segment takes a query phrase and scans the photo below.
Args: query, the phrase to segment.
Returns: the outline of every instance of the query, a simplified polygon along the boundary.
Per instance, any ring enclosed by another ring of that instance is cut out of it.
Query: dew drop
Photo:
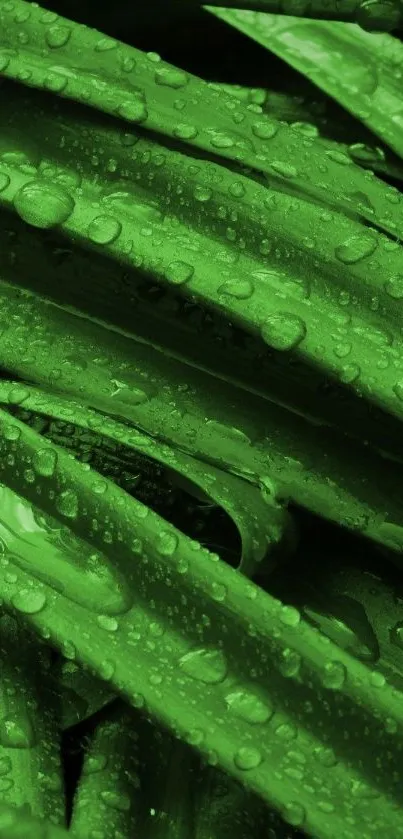
[[[69,490],[61,492],[56,499],[56,508],[62,515],[72,519],[76,518],[78,513],[78,497],[76,492]]]
[[[245,771],[257,768],[261,764],[263,759],[260,751],[252,747],[240,747],[234,756],[234,763],[237,768]]]
[[[18,722],[9,717],[5,717],[0,720],[0,745],[6,748],[24,749],[33,747],[36,743],[34,731],[29,719],[26,717],[23,719],[19,718]]]
[[[304,806],[298,802],[294,801],[290,801],[284,808],[282,812],[283,817],[286,822],[291,825],[295,827],[300,827],[304,824],[306,817],[306,812]]]
[[[188,81],[188,77],[186,73],[173,67],[163,67],[157,69],[154,76],[155,81],[158,85],[167,86],[174,89],[179,89],[185,86]]]
[[[345,264],[354,264],[373,254],[378,244],[377,239],[369,234],[360,234],[348,237],[343,243],[335,248],[335,255],[339,260]]]
[[[267,120],[258,121],[252,124],[252,133],[257,137],[264,140],[271,139],[276,135],[278,130],[278,126],[271,122],[267,118]]]
[[[172,556],[175,552],[177,548],[179,543],[178,538],[175,534],[168,531],[161,531],[158,535],[156,543],[156,548],[159,553],[163,556]]]
[[[270,346],[277,350],[284,351],[291,350],[297,347],[306,336],[306,326],[303,320],[298,316],[285,312],[282,312],[269,316],[264,322],[261,327],[261,332],[263,340]]]
[[[188,675],[197,680],[207,684],[219,684],[225,679],[228,667],[224,654],[219,650],[200,648],[184,655],[179,661],[180,668]]]
[[[65,222],[71,214],[75,205],[72,196],[61,185],[40,179],[28,182],[18,190],[14,198],[14,205],[17,212],[22,219],[33,226],[46,229]]]
[[[138,123],[144,122],[148,117],[148,113],[144,97],[142,98],[133,98],[120,104],[116,110],[119,116],[131,122]]]
[[[253,724],[266,723],[273,715],[274,709],[264,702],[257,696],[251,692],[242,690],[228,694],[225,698],[226,703],[230,711],[239,718]]]
[[[347,673],[345,666],[341,662],[335,661],[327,661],[322,672],[322,683],[326,688],[338,690],[342,688],[346,681]]]
[[[57,452],[51,449],[44,448],[36,451],[33,457],[32,464],[33,468],[37,474],[46,477],[50,477],[54,475],[57,463]]]
[[[283,605],[280,612],[280,619],[283,624],[287,626],[294,627],[299,625],[301,619],[301,615],[299,611],[295,607],[287,605]]]
[[[119,792],[115,792],[112,790],[108,790],[100,792],[100,797],[104,804],[110,808],[117,811],[122,812],[128,812],[131,807],[131,800],[129,795],[124,793]]]
[[[97,623],[99,627],[109,632],[116,632],[118,628],[118,622],[115,617],[107,615],[97,615]]]
[[[13,595],[11,601],[13,606],[21,613],[31,615],[36,614],[43,610],[47,603],[46,596],[44,592],[26,588],[27,589],[21,589]]]
[[[394,274],[385,282],[384,287],[386,292],[391,298],[396,299],[403,299],[403,274]]]
[[[55,49],[63,47],[69,41],[71,34],[71,28],[66,26],[56,24],[47,28],[45,35],[46,41],[49,47]]]
[[[217,293],[227,295],[236,299],[249,299],[252,295],[254,291],[254,286],[250,279],[245,279],[243,280],[228,280],[218,288]]]
[[[186,140],[190,140],[196,138],[198,134],[198,130],[194,125],[186,124],[181,123],[181,124],[176,125],[173,132],[175,137],[179,139]]]
[[[193,194],[195,199],[200,202],[205,202],[209,200],[213,195],[213,191],[211,188],[199,185],[197,185],[194,190]]]
[[[108,215],[102,215],[93,219],[90,223],[87,230],[87,234],[90,240],[97,244],[110,244],[118,238],[122,230],[122,226],[120,222],[112,216]]]
[[[274,161],[269,164],[273,170],[282,176],[288,178],[295,178],[298,174],[298,170],[292,164],[281,161]]]
[[[169,282],[178,285],[184,284],[190,280],[194,273],[194,266],[179,260],[169,263],[166,270],[166,277]]]

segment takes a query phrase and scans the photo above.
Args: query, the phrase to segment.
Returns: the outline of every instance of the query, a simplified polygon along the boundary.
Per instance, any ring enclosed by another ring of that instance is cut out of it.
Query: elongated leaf
[[[65,816],[64,809],[62,773],[60,761],[58,735],[59,730],[58,707],[49,689],[49,651],[38,645],[38,641],[21,621],[3,613],[0,618],[0,803],[18,807],[27,805],[36,817],[49,819],[52,823],[63,824]],[[27,612],[38,608],[41,595],[31,589],[28,582],[27,588],[22,587],[15,594],[15,604],[24,604]],[[3,541],[1,527],[0,536],[3,570],[6,574],[9,556]]]
[[[355,24],[341,25],[319,21],[309,21],[296,18],[282,18],[276,15],[217,9],[210,5],[208,10],[266,47],[306,76],[358,118],[402,158],[403,156],[402,128],[403,124],[403,95],[401,81],[401,69],[403,62],[403,43],[391,35],[365,32]],[[342,55],[343,73],[340,77],[340,59]]]
[[[84,759],[84,763],[79,787],[74,800],[73,812],[69,830],[71,836],[83,839],[96,832],[119,836],[126,839],[138,834],[141,815],[141,795],[138,769],[139,759],[137,742],[138,738],[135,728],[135,713],[126,707],[119,707],[110,711],[108,718],[98,724]]]

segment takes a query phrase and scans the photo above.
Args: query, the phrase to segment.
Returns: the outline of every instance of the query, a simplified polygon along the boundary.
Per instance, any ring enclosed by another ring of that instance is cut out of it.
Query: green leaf
[[[358,25],[310,21],[293,17],[286,17],[227,9],[216,9],[212,6],[206,6],[207,10],[244,33],[274,53],[303,74],[365,124],[399,156],[403,158],[403,97],[401,79],[403,60],[403,45],[401,41],[389,34],[364,32]],[[343,63],[343,73],[340,75],[340,59]]]

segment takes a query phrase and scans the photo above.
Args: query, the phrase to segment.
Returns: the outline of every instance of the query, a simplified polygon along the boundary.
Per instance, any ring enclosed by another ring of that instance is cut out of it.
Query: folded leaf
[[[226,9],[216,9],[210,6],[208,10],[270,50],[308,78],[360,120],[402,158],[403,154],[402,128],[403,124],[403,96],[401,82],[401,67],[403,60],[403,45],[401,41],[389,34],[369,33],[354,24],[341,25],[319,21],[309,21],[293,17],[287,17]],[[340,77],[340,59],[343,63],[343,73]]]

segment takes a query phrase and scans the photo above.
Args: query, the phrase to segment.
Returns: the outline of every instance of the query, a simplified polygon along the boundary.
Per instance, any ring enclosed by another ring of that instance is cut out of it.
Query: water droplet
[[[194,267],[188,263],[179,260],[169,263],[166,270],[166,277],[169,282],[178,285],[188,282],[192,277],[194,273]]]
[[[396,299],[403,299],[403,274],[394,274],[385,282],[384,287],[386,292],[391,298]]]
[[[229,694],[224,698],[230,711],[238,717],[250,723],[254,724],[265,723],[273,716],[274,709],[264,702],[257,696],[251,692],[242,690]]]
[[[14,206],[17,212],[22,219],[33,226],[46,229],[65,222],[74,210],[75,203],[69,192],[60,185],[44,179],[30,181],[18,190],[14,198]]]
[[[114,39],[108,37],[104,37],[99,39],[96,44],[94,49],[98,52],[104,52],[112,50],[118,48],[118,42]]]
[[[27,588],[25,589],[21,589],[13,595],[11,601],[14,607],[24,614],[30,614],[28,615],[36,614],[43,610],[47,602],[45,592]]]
[[[199,185],[197,185],[194,190],[193,194],[195,199],[200,202],[205,202],[209,200],[213,195],[213,191],[211,188]]]
[[[32,465],[36,473],[45,477],[51,477],[55,471],[57,463],[57,452],[49,448],[45,448],[36,451],[33,456]]]
[[[297,347],[306,335],[306,326],[303,320],[298,316],[285,312],[270,315],[261,326],[261,332],[263,340],[270,346],[277,350],[284,351],[291,350]]]
[[[334,752],[331,748],[321,745],[314,749],[313,753],[315,757],[322,766],[329,768],[336,765],[338,761]]]
[[[130,811],[131,805],[131,800],[129,795],[124,793],[119,792],[115,792],[111,790],[107,790],[100,793],[100,797],[105,805],[111,808],[120,812],[126,812]]]
[[[23,718],[19,717],[18,722],[9,717],[0,718],[0,745],[6,748],[10,748],[23,749],[33,747],[36,742],[34,731],[30,721],[27,717]]]
[[[178,89],[184,87],[188,81],[188,75],[184,72],[174,67],[163,67],[156,70],[154,77],[157,84],[167,86],[174,89]]]
[[[178,546],[179,542],[178,537],[174,533],[167,531],[161,531],[158,535],[156,543],[156,548],[162,556],[172,556],[176,550]]]
[[[78,513],[78,497],[76,492],[69,490],[61,492],[56,499],[56,508],[62,515],[72,519],[76,518]]]
[[[228,280],[219,287],[217,291],[218,294],[224,294],[234,298],[242,300],[245,299],[249,299],[252,295],[254,291],[254,286],[250,279],[246,279],[242,280]]]
[[[108,762],[108,757],[104,754],[93,754],[89,753],[85,760],[82,771],[84,775],[94,774],[101,771],[105,770],[107,766]]]
[[[209,684],[217,684],[221,682],[225,679],[227,672],[227,663],[224,654],[219,650],[200,648],[184,655],[179,661],[179,666],[186,674],[199,681]]]
[[[97,624],[103,629],[109,632],[116,632],[118,628],[118,623],[115,617],[107,615],[97,615]]]
[[[283,605],[280,612],[280,618],[281,622],[287,626],[294,627],[299,625],[301,618],[300,612],[296,608],[292,606],[287,605]]]
[[[131,122],[138,123],[144,122],[148,117],[148,113],[144,97],[135,98],[133,94],[134,97],[120,104],[116,110],[119,116]]]
[[[68,78],[60,71],[55,71],[47,73],[44,79],[44,87],[52,92],[57,93],[61,93],[67,86],[68,82]]]
[[[46,31],[45,36],[48,46],[55,49],[63,47],[68,41],[71,35],[71,28],[67,26],[57,24],[47,28]]]
[[[342,688],[345,683],[347,676],[347,672],[345,667],[340,661],[327,661],[322,671],[322,683],[326,688],[338,690]]]
[[[305,809],[302,804],[295,801],[290,801],[284,808],[282,812],[283,817],[286,822],[291,825],[297,827],[303,826],[306,818],[306,813]]]
[[[269,164],[273,170],[282,176],[288,178],[292,178],[297,177],[298,171],[295,166],[289,163],[282,161],[274,161]]]
[[[260,751],[252,747],[240,747],[234,756],[234,762],[236,767],[245,771],[253,769],[260,765],[263,759]]]
[[[93,219],[90,223],[87,230],[87,234],[90,240],[98,244],[110,244],[118,238],[122,230],[122,224],[116,219],[109,215],[102,215]]]
[[[367,233],[366,233],[348,237],[344,242],[335,248],[335,255],[339,260],[345,264],[353,264],[373,254],[378,244],[376,237]]]
[[[298,673],[300,669],[301,665],[301,656],[297,652],[290,649],[291,648],[287,648],[282,651],[282,656],[279,665],[279,669],[282,674],[286,677],[295,677]]]
[[[273,123],[268,119],[264,119],[266,120],[258,121],[252,124],[252,133],[257,137],[264,140],[271,139],[277,134],[278,129],[278,125]]]
[[[186,124],[179,124],[175,126],[173,133],[175,137],[179,138],[177,139],[190,140],[196,138],[198,134],[198,130],[194,125]]]
[[[372,671],[370,674],[369,679],[370,683],[373,687],[380,688],[384,687],[386,683],[386,681],[385,677],[381,672],[377,671]]]
[[[99,667],[99,673],[100,677],[106,681],[110,681],[113,677],[115,672],[116,666],[114,662],[105,658],[101,663]]]

